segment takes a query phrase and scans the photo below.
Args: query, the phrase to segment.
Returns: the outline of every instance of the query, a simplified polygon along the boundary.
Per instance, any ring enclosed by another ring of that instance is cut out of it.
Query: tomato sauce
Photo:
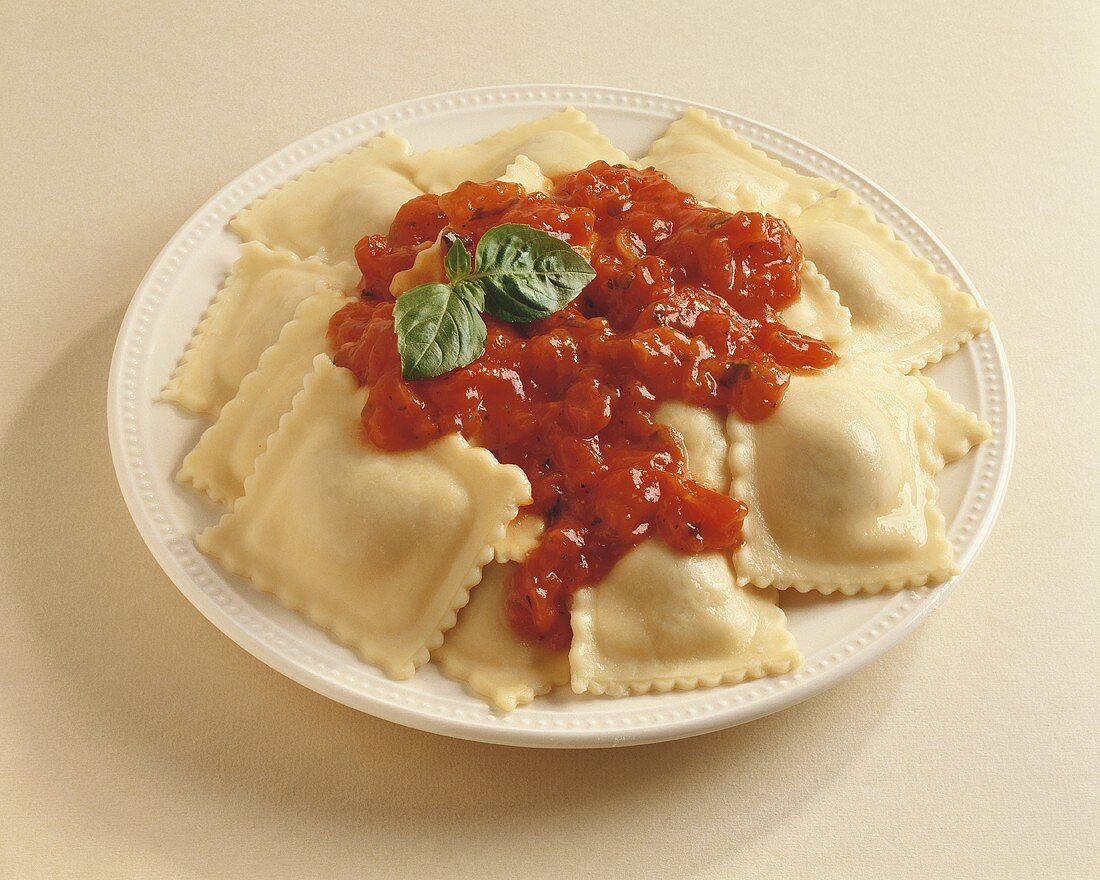
[[[677,435],[653,420],[660,401],[677,400],[754,420],[765,419],[781,402],[792,372],[824,368],[837,359],[827,345],[782,325],[778,312],[800,296],[801,249],[784,220],[756,213],[729,213],[701,205],[653,169],[639,170],[599,162],[556,181],[552,194],[529,194],[510,182],[464,183],[448,194],[418,196],[400,209],[387,236],[367,236],[355,248],[363,277],[360,299],[334,315],[329,332],[337,364],[348,368],[371,390],[362,417],[366,437],[388,451],[419,447],[456,430],[527,473],[534,495],[529,511],[544,516],[548,528],[511,583],[506,611],[510,624],[522,637],[563,650],[570,643],[569,606],[573,590],[600,581],[623,555],[647,537],[659,537],[684,554],[738,547],[746,505],[691,480]],[[472,254],[481,234],[501,223],[524,223],[563,239],[587,257],[597,276],[567,308],[537,323],[509,324],[485,316],[488,333],[484,354],[469,366],[435,378],[405,381],[397,351],[390,282],[396,273],[410,267],[418,251],[445,230],[462,238]]]

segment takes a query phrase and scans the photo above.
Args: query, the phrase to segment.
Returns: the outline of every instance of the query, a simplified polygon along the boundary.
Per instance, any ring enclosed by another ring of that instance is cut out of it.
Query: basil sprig
[[[442,283],[431,283],[418,286],[399,297],[394,312],[398,349],[402,364],[402,374],[407,380],[437,376],[475,360],[484,350],[487,329],[473,298],[453,286]]]
[[[399,296],[393,312],[404,379],[418,379],[437,376],[471,363],[484,352],[486,329],[481,312],[510,323],[525,323],[549,316],[569,304],[596,275],[586,259],[561,240],[524,224],[503,224],[486,231],[477,245],[473,264],[462,240],[456,238],[445,254],[444,265],[450,283],[433,282],[416,287]]]

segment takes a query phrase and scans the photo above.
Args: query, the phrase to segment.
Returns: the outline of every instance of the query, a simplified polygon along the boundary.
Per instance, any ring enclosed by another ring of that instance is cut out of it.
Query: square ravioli
[[[442,645],[433,653],[432,658],[448,676],[465,683],[472,692],[484,698],[497,710],[510,711],[570,680],[568,657],[565,652],[555,651],[537,644],[527,644],[508,626],[505,613],[505,602],[508,579],[517,566],[513,563],[506,564],[494,563],[484,568],[482,580],[472,589],[469,603],[459,612],[456,626],[447,632]]]
[[[289,409],[317,355],[326,351],[328,323],[334,313],[351,299],[322,284],[316,292],[300,304],[292,319],[283,329],[277,342],[263,353],[257,366],[241,383],[237,395],[223,407],[215,423],[204,432],[195,448],[184,459],[176,479],[192,484],[218,504],[229,507],[243,492],[244,481],[253,471],[256,458],[265,450],[268,438],[278,429],[281,418]]]
[[[290,250],[302,257],[317,255],[329,262],[354,261],[354,246],[365,235],[386,233],[398,209],[406,202],[423,193],[411,180],[410,147],[407,141],[391,132],[386,132],[354,150],[329,161],[257,200],[233,218],[229,227],[243,239],[259,241],[273,248]]]
[[[498,563],[523,562],[530,553],[537,545],[545,529],[545,519],[535,514],[522,513],[508,524],[504,535],[494,546],[494,558]]]
[[[962,458],[974,447],[992,438],[992,429],[988,423],[952,399],[948,393],[940,388],[926,376],[915,374],[925,387],[934,433],[935,472],[942,470],[946,465]]]
[[[817,375],[794,376],[782,404],[767,420],[751,424],[732,414],[727,423],[731,444],[732,494],[749,505],[741,546],[732,558],[739,583],[830,593],[882,592],[944,580],[956,571],[943,517],[936,504],[934,431],[925,388],[919,379],[848,360]]]
[[[650,538],[628,553],[601,583],[576,591],[572,603],[573,639],[569,654],[572,688],[575,692],[619,696],[717,685],[788,672],[802,662],[783,612],[776,604],[776,592],[736,585],[728,557],[721,553],[679,554],[658,540]]]
[[[230,510],[195,539],[198,548],[395,679],[409,678],[428,661],[499,711],[511,711],[566,683],[575,694],[621,696],[714,686],[789,672],[801,663],[778,592],[877,593],[944,580],[957,571],[938,502],[935,474],[990,436],[990,427],[918,372],[988,327],[989,315],[900,241],[847,189],[785,166],[700,110],[689,109],[634,162],[579,111],[572,107],[460,146],[413,154],[408,142],[390,131],[259,198],[229,222],[246,243],[162,395],[188,409],[216,416],[176,475]],[[439,363],[424,371],[415,357],[426,344],[440,349]],[[528,265],[543,250],[561,260]],[[491,181],[516,183],[533,199]],[[328,328],[343,344],[330,351]]]
[[[937,361],[950,354],[989,326],[989,315],[974,300],[893,235],[850,190],[842,190],[833,197],[822,200],[791,221],[791,228],[802,246],[803,253],[829,281],[851,313],[852,337],[845,354],[907,372]]]
[[[194,334],[177,368],[160,396],[196,414],[216,416],[224,405],[235,396],[244,377],[254,370],[264,350],[276,341],[284,325],[292,319],[299,304],[315,292],[320,281],[341,292],[350,291],[361,276],[354,265],[345,263],[330,265],[316,258],[302,259],[291,253],[274,251],[260,243],[246,243],[241,248],[239,257]]]
[[[409,678],[430,656],[454,621],[507,525],[530,500],[530,485],[520,468],[499,464],[489,451],[472,448],[458,435],[448,435],[422,449],[399,453],[380,452],[365,442],[359,418],[367,393],[348,372],[321,355],[245,485],[245,494],[221,521],[198,536],[198,548],[323,629],[395,678]]]
[[[804,261],[799,271],[801,289],[799,298],[779,312],[779,317],[784,324],[797,332],[823,341],[836,351],[843,351],[849,343],[852,333],[851,313],[841,302],[839,295],[811,261]]]
[[[763,212],[785,218],[793,217],[838,186],[823,179],[805,176],[785,166],[748,142],[699,109],[691,108],[669,126],[664,135],[651,145],[649,153],[638,162],[643,167],[653,167],[665,174],[674,185],[705,202],[730,212],[744,211]]]
[[[728,458],[728,442],[723,421],[713,410],[671,400],[660,404],[654,413],[654,421],[673,430],[679,437],[685,458],[685,463],[692,478],[705,487],[720,492],[728,492],[730,485],[730,476]]]
[[[552,115],[499,132],[473,144],[427,151],[415,158],[414,180],[423,190],[434,193],[448,192],[466,180],[481,182],[501,177],[520,154],[540,167],[542,173],[552,178],[583,168],[600,159],[610,164],[631,163],[627,155],[617,148],[578,110],[569,108]]]
[[[535,193],[549,194],[553,187],[552,181],[542,171],[538,164],[527,156],[520,153],[508,166],[498,180],[514,183],[522,187],[528,194]]]

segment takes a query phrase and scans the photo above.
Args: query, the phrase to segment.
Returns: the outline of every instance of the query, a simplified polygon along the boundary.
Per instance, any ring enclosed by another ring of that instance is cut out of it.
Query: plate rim
[[[840,181],[872,194],[890,213],[911,225],[910,235],[924,236],[970,293],[984,306],[984,301],[963,268],[935,234],[889,192],[831,154],[768,124],[704,103],[639,90],[572,84],[519,84],[468,88],[400,101],[329,124],[260,160],[217,191],[182,224],[161,250],[137,288],[120,325],[110,368],[107,395],[107,427],[114,469],[127,508],[150,552],[178,589],[216,627],[257,659],[298,683],[347,706],[402,725],[459,738],[507,745],[584,748],[649,743],[689,737],[751,721],[808,699],[867,666],[911,633],[943,602],[976,557],[992,531],[1006,493],[1014,456],[1016,421],[1014,394],[1006,354],[995,325],[984,335],[991,359],[989,377],[1000,382],[999,456],[991,465],[983,512],[958,560],[960,572],[944,584],[909,592],[918,597],[898,618],[865,644],[810,674],[794,674],[760,681],[774,683],[766,693],[729,705],[682,716],[647,709],[639,722],[610,727],[588,721],[588,727],[532,727],[479,721],[447,716],[383,700],[321,674],[248,627],[199,586],[172,546],[180,541],[179,535],[167,540],[161,532],[166,520],[148,481],[137,426],[135,388],[142,340],[155,312],[156,292],[184,263],[179,249],[189,250],[211,230],[216,207],[234,199],[253,198],[282,183],[264,180],[274,167],[289,180],[349,148],[339,139],[362,134],[364,139],[400,121],[453,109],[532,104],[548,110],[569,104],[605,106],[656,115],[659,107],[674,114],[695,106],[756,135],[753,144],[772,138],[843,170]],[[986,379],[979,380],[984,395]]]

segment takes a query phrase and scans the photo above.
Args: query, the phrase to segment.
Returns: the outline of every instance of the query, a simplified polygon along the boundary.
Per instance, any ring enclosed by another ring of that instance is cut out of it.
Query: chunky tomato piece
[[[362,274],[362,278],[359,289],[362,294],[377,298],[385,298],[389,296],[389,288],[394,275],[411,267],[415,259],[417,249],[413,246],[400,246],[395,248],[385,237],[377,235],[369,235],[359,241],[354,250],[355,259]]]
[[[528,194],[510,182],[464,183],[448,194],[415,198],[400,209],[387,236],[366,236],[355,249],[363,278],[361,298],[334,315],[328,333],[337,360],[371,389],[363,413],[364,437],[376,446],[394,451],[421,446],[457,430],[528,474],[534,501],[529,511],[544,516],[548,528],[509,586],[506,614],[521,636],[561,649],[570,645],[569,598],[578,587],[599,582],[626,552],[643,540],[656,536],[684,554],[738,547],[746,506],[691,479],[680,438],[653,420],[661,400],[677,400],[760,421],[779,406],[793,371],[821,369],[836,361],[830,347],[780,324],[777,313],[800,296],[801,248],[784,221],[764,214],[724,212],[702,206],[658,173],[599,163],[558,180],[552,194]],[[525,223],[567,241],[591,261],[597,276],[569,307],[531,324],[505,324],[488,317],[485,353],[469,366],[436,378],[407,382],[401,378],[389,285],[395,273],[410,266],[418,250],[447,229],[459,235],[472,250],[484,232],[501,223]]]
[[[780,323],[768,323],[761,326],[755,335],[755,342],[773,357],[777,363],[788,369],[812,368],[822,369],[836,362],[836,355],[828,345],[822,341],[799,333]]]
[[[425,194],[409,201],[400,208],[391,224],[387,238],[393,247],[414,246],[433,241],[448,223],[448,217],[439,205],[439,196],[432,194]]]

